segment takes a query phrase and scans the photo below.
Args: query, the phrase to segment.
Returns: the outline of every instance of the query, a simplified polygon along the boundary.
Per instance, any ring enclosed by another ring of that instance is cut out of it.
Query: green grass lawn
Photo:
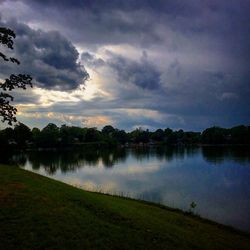
[[[168,208],[128,199],[88,192],[67,185],[12,166],[6,166],[0,165],[0,249],[109,249],[235,249],[250,249],[250,239],[249,234],[240,232],[213,222],[186,215],[180,211]]]

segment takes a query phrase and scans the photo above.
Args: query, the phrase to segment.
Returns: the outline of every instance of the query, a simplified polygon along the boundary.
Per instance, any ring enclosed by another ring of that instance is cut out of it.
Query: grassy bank
[[[215,223],[185,215],[181,212],[133,200],[87,192],[47,178],[23,170],[16,167],[0,165],[0,249],[250,249],[250,243],[249,234],[239,232]]]

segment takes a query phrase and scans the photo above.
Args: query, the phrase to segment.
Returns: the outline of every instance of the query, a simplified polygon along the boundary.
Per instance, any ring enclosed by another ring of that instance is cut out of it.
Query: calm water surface
[[[82,149],[60,152],[33,152],[15,155],[11,158],[25,169],[80,187],[87,190],[123,195],[164,204],[173,207],[188,210],[192,201],[196,203],[195,213],[207,218],[245,230],[250,231],[250,149],[243,147],[232,148],[218,147],[204,147],[202,148],[149,148],[112,150]]]

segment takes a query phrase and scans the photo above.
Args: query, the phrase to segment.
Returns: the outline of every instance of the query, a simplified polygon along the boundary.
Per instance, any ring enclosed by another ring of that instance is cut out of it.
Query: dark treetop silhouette
[[[32,78],[30,75],[22,74],[14,75],[16,74],[11,74],[9,78],[5,79],[4,83],[0,82],[0,87],[3,91],[4,92],[0,92],[0,115],[3,119],[2,120],[3,122],[7,121],[9,125],[12,125],[12,123],[17,121],[15,116],[17,111],[18,110],[9,103],[14,100],[13,96],[7,93],[7,91],[10,91],[16,88],[20,88],[24,89],[28,86],[32,87]],[[14,32],[10,29],[4,27],[0,27],[0,44],[10,49],[13,49],[13,44],[14,44],[13,40],[16,36]],[[8,57],[0,51],[0,55],[1,59],[8,63],[9,62],[16,63],[18,66],[20,63],[18,59],[12,57]]]

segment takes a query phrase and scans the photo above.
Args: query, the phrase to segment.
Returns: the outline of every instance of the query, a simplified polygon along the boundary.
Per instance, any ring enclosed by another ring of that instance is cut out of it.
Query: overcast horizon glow
[[[13,92],[18,110],[18,120],[32,127],[42,128],[50,122],[60,125],[64,124],[85,127],[102,127],[109,124],[120,129],[130,131],[138,127],[151,130],[169,127],[173,129],[195,130],[200,131],[211,126],[230,127],[241,124],[250,125],[250,119],[250,1],[246,0],[190,0],[186,1],[172,0],[129,0],[125,1],[117,0],[106,1],[102,0],[71,1],[67,0],[58,1],[46,0],[1,0],[0,5],[0,25],[13,29],[17,35],[15,42],[13,54],[22,62],[19,67],[4,63],[0,63],[0,80],[12,73],[27,73],[33,75],[35,84],[33,89]],[[84,82],[88,72],[90,79]],[[4,126],[1,122],[0,129]]]

